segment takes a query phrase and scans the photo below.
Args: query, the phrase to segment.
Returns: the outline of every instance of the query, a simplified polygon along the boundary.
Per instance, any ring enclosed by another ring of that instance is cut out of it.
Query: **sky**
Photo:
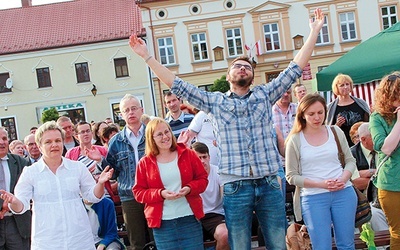
[[[0,0],[0,9],[6,9],[10,8],[21,7],[21,0]],[[32,0],[32,5],[38,5],[50,3],[60,2],[69,1],[67,0]]]

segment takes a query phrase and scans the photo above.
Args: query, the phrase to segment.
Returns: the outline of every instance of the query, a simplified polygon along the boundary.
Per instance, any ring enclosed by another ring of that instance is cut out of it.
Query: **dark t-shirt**
[[[359,106],[354,101],[352,104],[344,106],[337,106],[336,110],[334,115],[333,124],[335,124],[337,119],[338,113],[346,119],[345,123],[340,127],[345,134],[348,144],[350,147],[354,145],[352,141],[351,140],[349,132],[352,125],[360,121],[363,121],[366,112]]]

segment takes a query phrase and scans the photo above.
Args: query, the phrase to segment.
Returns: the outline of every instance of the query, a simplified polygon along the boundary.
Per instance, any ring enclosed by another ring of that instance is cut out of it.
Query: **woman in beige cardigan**
[[[324,124],[327,112],[325,99],[318,94],[309,94],[304,97],[298,108],[293,128],[286,142],[286,177],[288,182],[296,187],[294,202],[295,215],[297,220],[303,219],[307,227],[314,250],[331,248],[331,225],[333,225],[337,249],[354,249],[354,227],[355,213],[357,204],[356,195],[349,180],[356,167],[356,163],[350,152],[344,133],[338,127],[334,126],[340,142],[341,147],[345,155],[346,166],[342,168],[338,155],[338,151],[335,139],[330,127]]]

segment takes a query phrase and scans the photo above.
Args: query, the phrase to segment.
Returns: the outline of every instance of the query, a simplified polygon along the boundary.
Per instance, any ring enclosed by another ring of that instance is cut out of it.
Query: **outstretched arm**
[[[311,30],[309,35],[306,41],[303,46],[294,58],[293,61],[302,69],[306,66],[312,54],[319,33],[324,23],[324,15],[321,9],[316,9],[314,13],[315,15],[315,20],[312,22],[310,19],[310,25],[309,25]]]
[[[175,79],[175,75],[168,69],[157,61],[154,57],[149,55],[149,52],[144,41],[140,37],[139,39],[136,35],[132,34],[130,37],[130,41],[129,42],[130,46],[134,52],[138,55],[143,58],[148,65],[161,81],[163,82],[171,88],[174,80]]]

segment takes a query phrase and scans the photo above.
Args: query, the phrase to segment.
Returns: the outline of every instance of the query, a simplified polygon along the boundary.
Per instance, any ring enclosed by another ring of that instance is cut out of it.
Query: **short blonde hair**
[[[24,143],[22,141],[18,140],[13,140],[9,145],[9,147],[10,151],[14,150],[17,145],[21,145],[24,146]]]
[[[153,119],[147,124],[145,133],[146,139],[146,143],[145,152],[147,156],[151,155],[156,156],[160,153],[158,148],[153,137],[153,134],[155,130],[159,124],[166,124],[171,134],[171,138],[172,142],[170,149],[171,152],[175,151],[177,147],[177,144],[176,139],[168,122],[167,122],[163,119],[157,117]]]
[[[35,141],[37,145],[41,145],[41,142],[44,132],[52,130],[56,130],[60,131],[63,142],[65,138],[65,133],[63,129],[54,121],[49,121],[45,123],[38,128],[35,134]]]
[[[334,79],[332,83],[332,90],[333,92],[336,96],[339,95],[339,91],[338,86],[343,83],[345,82],[349,82],[350,84],[351,89],[353,89],[353,81],[351,77],[348,75],[339,73]]]

